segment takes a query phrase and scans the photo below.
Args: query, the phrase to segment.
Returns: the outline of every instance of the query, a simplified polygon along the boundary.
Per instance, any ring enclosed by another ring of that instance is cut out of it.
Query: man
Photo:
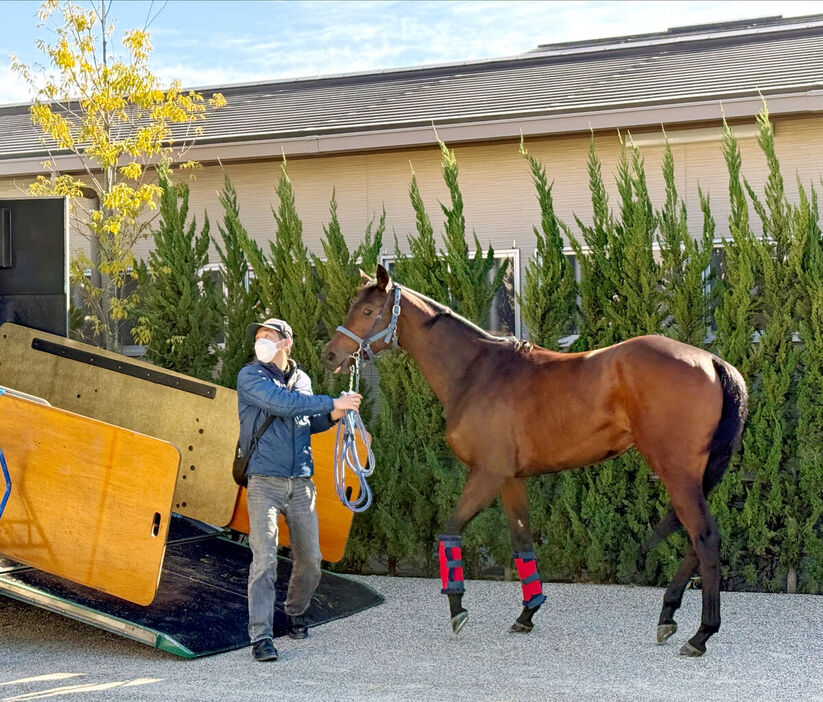
[[[270,319],[248,326],[247,334],[254,339],[256,360],[242,368],[238,376],[237,387],[241,445],[248,450],[269,416],[275,417],[251,453],[246,473],[248,480],[249,541],[253,557],[248,580],[249,632],[254,658],[259,661],[276,660],[278,656],[272,637],[277,562],[278,516],[283,513],[288,524],[293,564],[285,605],[291,638],[304,638],[309,634],[303,615],[319,582],[321,561],[310,434],[328,429],[350,409],[358,410],[362,397],[356,394],[333,397],[312,394],[311,381],[289,356],[294,337],[291,327],[283,320]]]

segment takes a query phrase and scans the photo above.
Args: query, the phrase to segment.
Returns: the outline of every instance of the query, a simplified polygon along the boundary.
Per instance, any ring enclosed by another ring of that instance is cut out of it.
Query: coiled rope
[[[335,444],[334,463],[334,477],[337,494],[342,503],[356,514],[368,509],[372,501],[372,492],[366,479],[374,472],[375,461],[371,446],[371,439],[366,430],[360,414],[355,410],[347,410],[338,425]],[[360,353],[354,356],[354,362],[350,369],[350,380],[348,394],[358,393],[360,370]],[[354,492],[351,487],[346,486],[346,469],[353,472],[359,484],[358,496],[352,501],[351,496]],[[365,467],[361,462],[357,450],[358,437],[367,449],[367,459]]]

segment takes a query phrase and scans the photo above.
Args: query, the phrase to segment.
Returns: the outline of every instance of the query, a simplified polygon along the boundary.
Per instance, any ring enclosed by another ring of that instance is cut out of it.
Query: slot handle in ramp
[[[0,448],[0,467],[1,467],[5,484],[5,488],[2,500],[0,500],[0,519],[2,515],[5,508],[11,491],[12,483],[11,478],[6,463],[3,451]]]
[[[5,486],[3,497],[0,501],[0,518],[1,518],[9,498],[12,485],[11,477],[7,467],[3,451],[0,448],[0,467],[2,470]],[[0,395],[4,394],[4,389],[0,387]]]

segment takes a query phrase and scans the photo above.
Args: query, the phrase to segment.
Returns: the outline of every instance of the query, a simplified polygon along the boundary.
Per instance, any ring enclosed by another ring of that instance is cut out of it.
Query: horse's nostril
[[[335,357],[335,353],[333,352],[328,352],[326,356],[327,360],[329,361],[333,361]]]

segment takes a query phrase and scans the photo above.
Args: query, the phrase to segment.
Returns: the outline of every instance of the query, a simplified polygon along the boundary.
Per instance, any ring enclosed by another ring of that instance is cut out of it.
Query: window
[[[573,271],[576,282],[579,283],[581,280],[581,270],[579,262],[576,254],[568,252],[573,250],[567,247],[564,251],[564,254],[571,267]],[[535,252],[535,257],[537,257],[537,252]],[[578,300],[579,303],[579,297]]]
[[[119,323],[118,330],[121,353],[127,356],[137,357],[145,354],[145,347],[135,343],[132,331],[135,326],[135,318],[130,317]],[[133,294],[137,291],[138,281],[130,275],[127,275],[122,290],[121,297],[127,297]],[[129,268],[128,272],[129,274],[133,271]]]
[[[494,251],[495,264],[489,274],[490,282],[502,267],[506,266],[507,270],[503,278],[502,283],[492,303],[489,322],[489,331],[495,334],[521,336],[521,322],[518,296],[520,292],[520,262],[519,249]]]
[[[491,283],[502,266],[507,266],[507,271],[504,276],[500,288],[494,298],[491,305],[488,329],[491,333],[503,336],[513,335],[519,338],[521,334],[521,322],[519,301],[517,297],[520,292],[520,249],[494,251],[495,262],[487,277]],[[380,257],[380,263],[386,268],[390,275],[394,274],[395,256],[385,254]],[[470,251],[468,256],[473,257],[476,252]]]
[[[564,247],[563,252],[565,257],[572,269],[575,280],[579,285],[582,278],[581,267],[577,255],[571,247]],[[579,337],[579,330],[575,319],[575,323],[569,335],[558,339],[558,345],[560,349],[567,350]],[[578,294],[576,300],[579,310],[583,299]],[[536,249],[534,255],[535,259],[539,262],[540,258]],[[587,251],[586,247],[583,247],[584,256]]]
[[[212,263],[206,265],[198,272],[199,276],[203,276],[212,281],[218,294],[225,299],[228,293],[224,280],[222,263]],[[225,320],[221,320],[219,331],[212,339],[211,343],[216,347],[221,349],[225,349],[225,331],[224,324]],[[248,290],[248,274],[245,285]],[[202,283],[200,286],[202,291]]]
[[[223,271],[222,264],[216,263],[212,263],[205,266],[198,272],[199,276],[204,276],[213,282],[217,291],[221,292],[224,297],[227,295],[227,290],[223,280]]]
[[[72,306],[75,310],[71,316],[81,324],[72,331],[71,336],[83,342],[105,347],[105,340],[103,336],[94,332],[94,328],[89,320],[90,310],[85,305],[82,292],[79,286],[72,284],[70,293]],[[135,319],[131,317],[117,322],[117,334],[121,354],[132,357],[142,357],[145,353],[145,347],[134,343],[132,331],[135,326]],[[123,287],[119,294],[121,298],[128,297],[137,291],[138,281],[130,275],[134,269],[128,268]],[[84,272],[84,276],[89,282],[92,278],[92,268],[87,268]]]

